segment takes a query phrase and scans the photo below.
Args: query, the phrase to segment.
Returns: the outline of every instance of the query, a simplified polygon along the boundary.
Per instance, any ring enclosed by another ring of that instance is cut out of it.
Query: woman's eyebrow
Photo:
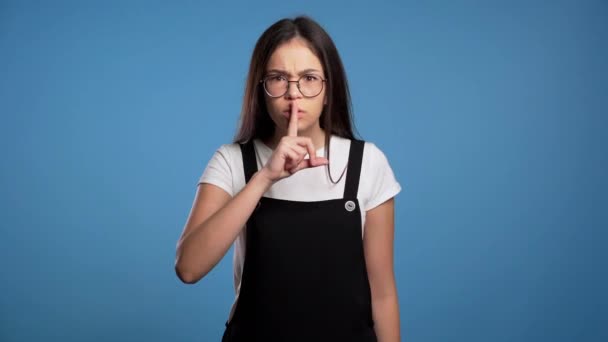
[[[278,69],[271,69],[266,72],[268,73],[277,73],[284,74],[288,76],[292,76],[290,73],[284,70]],[[310,68],[308,69],[306,69],[299,72],[298,75],[301,75],[313,72],[316,72],[321,73],[321,71],[316,69]]]

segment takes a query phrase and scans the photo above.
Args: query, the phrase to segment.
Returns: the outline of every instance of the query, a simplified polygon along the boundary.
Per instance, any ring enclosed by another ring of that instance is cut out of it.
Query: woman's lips
[[[283,111],[282,114],[284,116],[287,118],[290,118],[291,112],[291,111],[287,110],[289,111]],[[297,114],[299,119],[301,119],[304,115],[304,111],[298,110],[298,112]]]

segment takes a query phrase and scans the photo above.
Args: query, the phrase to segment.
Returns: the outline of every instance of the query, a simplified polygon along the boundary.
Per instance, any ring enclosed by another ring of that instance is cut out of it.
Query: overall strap
[[[240,144],[242,154],[244,171],[245,180],[247,184],[255,172],[257,172],[257,164],[254,146],[253,138],[244,144]]]
[[[363,157],[364,143],[366,143],[362,140],[352,139],[350,146],[345,184],[344,194],[344,198],[356,198],[359,184],[361,167]]]

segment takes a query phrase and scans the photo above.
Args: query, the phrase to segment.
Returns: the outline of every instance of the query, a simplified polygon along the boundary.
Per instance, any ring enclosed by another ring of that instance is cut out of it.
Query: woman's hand
[[[261,170],[270,181],[274,182],[291,175],[298,171],[306,168],[322,166],[328,164],[328,160],[323,157],[317,157],[315,148],[310,137],[298,137],[298,109],[295,100],[292,104],[288,128],[288,134],[282,137],[263,169]],[[310,159],[303,159],[308,152]]]

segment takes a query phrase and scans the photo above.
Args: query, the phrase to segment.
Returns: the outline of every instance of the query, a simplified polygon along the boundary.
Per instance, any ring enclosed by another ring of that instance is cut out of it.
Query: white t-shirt
[[[361,207],[362,235],[363,237],[366,212],[398,194],[402,188],[396,179],[385,155],[375,144],[366,141],[364,147],[360,178],[357,198]],[[337,184],[332,183],[327,172],[327,165],[301,170],[290,176],[274,183],[262,196],[278,199],[297,201],[321,201],[325,200],[343,198],[347,170]],[[241,150],[239,144],[233,143],[221,145],[212,157],[200,178],[198,183],[209,183],[218,186],[234,197],[245,185],[244,170]],[[334,182],[339,179],[347,165],[350,145],[350,140],[332,134],[330,145],[330,164],[331,177]],[[238,298],[245,255],[245,226],[234,242],[233,268],[234,272],[234,285],[236,297],[228,319],[232,317]],[[270,157],[273,151],[258,139],[254,139],[258,170],[262,168]],[[317,156],[327,157],[325,146],[316,151]]]

